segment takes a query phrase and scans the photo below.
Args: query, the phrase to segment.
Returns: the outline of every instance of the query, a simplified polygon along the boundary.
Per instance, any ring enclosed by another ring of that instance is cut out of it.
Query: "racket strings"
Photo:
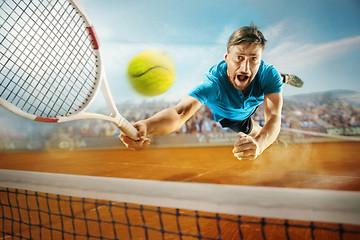
[[[29,70],[33,69],[34,70],[36,69],[38,74],[35,78],[31,80],[28,76],[27,78],[31,82],[22,81],[21,87],[24,91],[17,102],[14,104],[19,105],[20,100],[27,102],[29,102],[30,97],[34,95],[34,91],[39,85],[41,79],[48,78],[48,82],[51,82],[53,79],[49,76],[45,76],[45,72],[43,72],[40,68],[40,72],[38,67],[42,65],[50,68],[49,63],[51,63],[51,59],[49,59],[49,56],[44,56],[46,52],[42,49],[35,43],[33,41],[34,38],[37,38],[41,41],[41,46],[46,49],[48,47],[48,43],[43,41],[42,37],[38,38],[40,36],[40,35],[36,33],[32,35],[31,39],[26,39],[21,42],[17,43],[18,48],[17,46],[16,51],[20,48],[26,49],[29,48],[33,48],[40,52],[39,56],[34,55],[30,52],[22,52],[18,53],[18,57],[16,60],[19,62],[12,62],[18,66],[23,66],[28,67],[21,73],[21,79],[25,78],[24,74]],[[41,25],[40,25],[35,22],[31,25],[38,27],[38,32],[44,32]],[[22,40],[24,38],[22,33],[15,30],[15,36],[22,36]],[[32,61],[32,65],[30,65],[26,62],[22,61],[22,58],[26,60],[31,59]],[[27,99],[23,98],[25,93],[31,93],[27,97]],[[17,21],[25,21],[19,15]],[[27,16],[27,19],[32,20],[28,14],[23,11]],[[21,54],[29,54],[28,59]],[[30,105],[35,106],[34,101]],[[40,102],[44,101],[44,99],[40,99]],[[41,60],[45,57],[45,61]],[[39,98],[39,94],[35,96]],[[16,55],[16,52],[11,53]],[[34,86],[35,83],[35,88],[30,86]],[[35,8],[39,10],[39,7]],[[21,70],[21,68],[18,69]]]
[[[0,29],[0,78],[0,96],[25,112],[44,117],[51,117],[68,115],[81,109],[91,98],[95,91],[97,80],[97,58],[93,51],[91,42],[83,20],[71,4],[64,0],[50,1],[26,1],[4,1],[0,6],[0,18],[3,22]]]
[[[36,57],[32,56],[28,56],[32,58],[33,62],[36,66],[36,63],[40,62],[35,60],[37,60]],[[30,42],[32,41],[23,41],[29,44],[27,45],[31,45],[31,47],[35,47],[35,45]],[[22,44],[23,45],[18,45],[18,47],[21,46],[19,47],[23,47],[25,46],[26,48],[26,45]],[[22,63],[22,66],[28,66],[30,65],[26,65],[25,63]],[[24,83],[23,82],[22,87],[24,90]],[[15,60],[19,60],[20,59],[21,61],[21,57],[20,57],[17,59]],[[15,32],[19,35],[18,36],[20,35],[19,32]],[[33,95],[33,90],[32,92],[30,88],[30,90]],[[18,63],[14,63],[18,65],[20,64]],[[29,89],[27,88],[25,88],[25,89]],[[34,88],[31,89],[34,90]],[[37,83],[36,86],[38,85]],[[19,56],[21,56],[20,54]],[[30,85],[32,85],[31,83]],[[29,96],[31,96],[30,94]]]

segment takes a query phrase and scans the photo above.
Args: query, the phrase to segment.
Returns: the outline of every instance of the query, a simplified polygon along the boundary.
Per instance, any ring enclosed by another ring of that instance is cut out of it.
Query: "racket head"
[[[61,118],[72,116],[85,111],[94,99],[100,88],[103,76],[103,71],[101,55],[97,38],[91,23],[80,4],[76,1],[66,0],[51,0],[47,1],[37,0],[29,1],[16,0],[12,1],[5,1],[0,7],[0,18],[3,22],[0,26],[0,104],[15,113],[27,118],[39,121],[54,122]]]

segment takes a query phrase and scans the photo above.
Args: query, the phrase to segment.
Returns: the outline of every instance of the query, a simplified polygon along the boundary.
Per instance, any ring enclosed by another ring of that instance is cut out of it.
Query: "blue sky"
[[[127,64],[132,57],[143,50],[156,48],[167,52],[174,60],[177,71],[175,83],[168,92],[154,99],[179,100],[200,81],[203,75],[210,67],[223,59],[226,49],[227,39],[236,28],[247,25],[252,21],[258,26],[268,40],[262,60],[274,65],[281,72],[295,73],[303,79],[306,85],[301,89],[284,86],[283,91],[284,96],[313,92],[340,89],[360,90],[360,0],[304,0],[300,1],[286,0],[256,0],[155,0],[151,1],[139,0],[80,0],[93,23],[99,37],[105,64],[105,70],[116,102],[123,102],[133,99],[146,100],[153,99],[140,96],[130,86],[126,78]]]

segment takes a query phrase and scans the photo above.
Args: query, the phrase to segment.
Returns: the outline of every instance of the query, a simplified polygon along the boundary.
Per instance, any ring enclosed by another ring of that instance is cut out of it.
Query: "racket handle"
[[[118,127],[121,131],[122,132],[126,135],[134,140],[139,140],[138,132],[136,128],[126,120],[127,119],[122,118],[118,126]]]

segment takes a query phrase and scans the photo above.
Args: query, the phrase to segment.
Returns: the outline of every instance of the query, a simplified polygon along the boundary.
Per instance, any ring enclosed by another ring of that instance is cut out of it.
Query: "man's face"
[[[261,59],[263,51],[262,45],[255,43],[243,43],[238,45],[232,46],[225,56],[225,60],[228,65],[227,68],[227,73],[229,80],[237,90],[245,90],[248,85],[252,82],[258,71],[259,67],[261,63]]]

